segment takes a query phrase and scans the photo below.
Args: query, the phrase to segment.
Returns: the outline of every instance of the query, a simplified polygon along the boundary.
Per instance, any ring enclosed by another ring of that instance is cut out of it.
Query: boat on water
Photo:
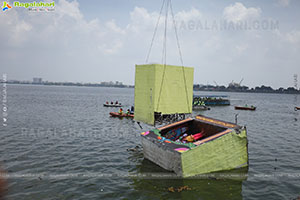
[[[235,109],[238,110],[246,110],[255,111],[256,109],[256,107],[254,106],[248,107],[250,106],[235,106]]]
[[[110,116],[114,117],[123,118],[123,117],[128,118],[134,118],[134,115],[132,114],[124,114],[123,112],[123,114],[116,112],[110,112],[110,114],[109,112]]]
[[[210,108],[204,105],[193,105],[193,108],[192,109],[196,111],[199,111],[210,110]]]
[[[167,116],[169,125],[159,128],[155,128],[149,131],[141,133],[141,141],[143,148],[144,157],[163,168],[174,172],[180,176],[186,177],[213,172],[238,168],[248,166],[248,144],[246,128],[235,124],[203,116],[197,116],[194,118],[184,118],[180,121],[174,122],[172,116],[176,116],[179,114],[184,116],[192,113],[193,93],[193,68],[187,67],[156,64],[150,64],[146,65],[136,65],[135,82],[135,107],[134,120],[138,122],[143,122],[150,125],[155,125],[160,116]]]
[[[118,104],[110,104],[104,103],[103,106],[106,107],[121,107],[124,105]]]
[[[224,95],[194,95],[193,98],[193,105],[197,104],[201,105],[201,103],[205,105],[206,106],[225,106],[230,105],[230,101],[228,96]]]
[[[172,15],[181,63],[180,67],[166,64],[166,46],[164,46],[164,51],[162,64],[152,64],[136,65],[135,70],[135,107],[134,120],[138,122],[143,122],[150,125],[154,125],[161,122],[168,124],[162,127],[153,129],[149,131],[141,133],[141,141],[143,148],[144,157],[163,168],[174,172],[180,176],[184,177],[188,177],[207,173],[244,167],[248,166],[248,144],[246,128],[235,124],[199,115],[191,119],[192,109],[193,105],[209,106],[214,105],[230,105],[229,99],[225,96],[193,96],[193,88],[194,68],[184,66],[182,60],[176,28],[174,16]],[[168,14],[169,5],[172,13],[171,1],[168,0],[165,6],[165,1],[163,1],[162,9],[166,6],[166,17]],[[166,45],[166,31],[163,44]],[[146,61],[147,62],[151,50],[151,46]],[[165,23],[165,30],[167,30],[167,23]]]
[[[245,167],[248,166],[248,144],[246,127],[242,127],[235,124],[199,115],[194,118],[189,118],[165,126],[141,133],[143,150],[145,158],[155,163],[165,169],[176,173],[177,175],[185,177],[194,176],[198,174],[202,174],[219,171]],[[186,142],[181,138],[186,138],[191,136],[193,138],[190,142]],[[201,134],[200,138],[195,136]]]
[[[295,107],[294,109],[295,111],[300,110],[300,107]]]

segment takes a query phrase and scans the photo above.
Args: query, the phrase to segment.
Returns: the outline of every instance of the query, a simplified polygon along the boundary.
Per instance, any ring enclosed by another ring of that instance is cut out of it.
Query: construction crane
[[[242,78],[238,85],[241,86],[241,84],[244,79],[245,78]]]
[[[229,83],[229,87],[235,87],[236,88],[241,87],[241,83],[242,83],[244,79],[243,77],[239,83],[234,82],[234,81],[233,79],[231,83]]]
[[[218,88],[219,86],[216,81],[213,81]]]

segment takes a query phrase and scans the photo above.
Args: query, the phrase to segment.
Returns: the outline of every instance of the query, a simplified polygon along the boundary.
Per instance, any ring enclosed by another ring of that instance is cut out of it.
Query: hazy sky
[[[30,80],[34,77],[40,77],[44,80],[57,81],[89,82],[114,81],[121,81],[127,84],[134,84],[135,64],[144,64],[160,9],[163,0],[82,0],[74,1],[61,0],[56,1],[55,12],[30,12],[24,8],[13,8],[7,11],[0,11],[0,74],[7,73],[7,79]],[[276,88],[293,86],[293,74],[300,74],[300,0],[242,0],[238,1],[202,0],[173,0],[172,4],[174,9],[184,64],[195,68],[194,83],[212,84],[216,83],[226,85],[233,80],[237,82],[244,78],[243,84],[251,87],[264,84]],[[167,64],[181,65],[178,53],[171,19],[168,23]],[[162,16],[149,62],[161,63],[164,17]],[[14,3],[10,0],[9,5]],[[0,0],[2,8],[3,1]]]

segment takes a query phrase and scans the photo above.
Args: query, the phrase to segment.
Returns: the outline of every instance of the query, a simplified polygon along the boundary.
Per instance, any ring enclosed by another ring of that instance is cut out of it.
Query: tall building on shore
[[[37,77],[33,78],[33,79],[32,83],[35,84],[42,84],[42,78],[35,78]]]

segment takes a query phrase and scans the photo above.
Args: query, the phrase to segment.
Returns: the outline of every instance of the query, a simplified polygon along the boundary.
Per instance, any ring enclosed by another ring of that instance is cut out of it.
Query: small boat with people
[[[199,111],[210,110],[210,108],[205,105],[204,101],[200,100],[202,99],[195,100],[197,99],[193,99],[193,105],[192,110]]]
[[[104,107],[122,107],[121,102],[120,104],[117,100],[115,103],[111,101],[111,102],[110,104],[107,100],[106,103],[103,104]]]
[[[130,118],[134,118],[134,106],[130,106],[132,107],[129,109],[127,109],[126,113],[124,113],[122,108],[120,108],[118,112],[112,112],[108,113],[111,115],[109,116],[123,118],[123,117]]]
[[[134,115],[133,114],[129,114],[116,112],[110,112],[110,114],[109,112],[110,116],[114,117],[123,118],[123,117],[128,118],[134,118]]]
[[[252,105],[253,106],[248,107],[250,106],[247,105],[243,106],[235,106],[235,109],[238,110],[246,110],[255,111],[256,109],[256,107]]]
[[[300,107],[295,107],[294,109],[295,111],[300,110]]]
[[[230,101],[228,96],[222,95],[194,95],[193,98],[193,105],[199,105],[204,104],[206,106],[226,106],[230,105]]]

